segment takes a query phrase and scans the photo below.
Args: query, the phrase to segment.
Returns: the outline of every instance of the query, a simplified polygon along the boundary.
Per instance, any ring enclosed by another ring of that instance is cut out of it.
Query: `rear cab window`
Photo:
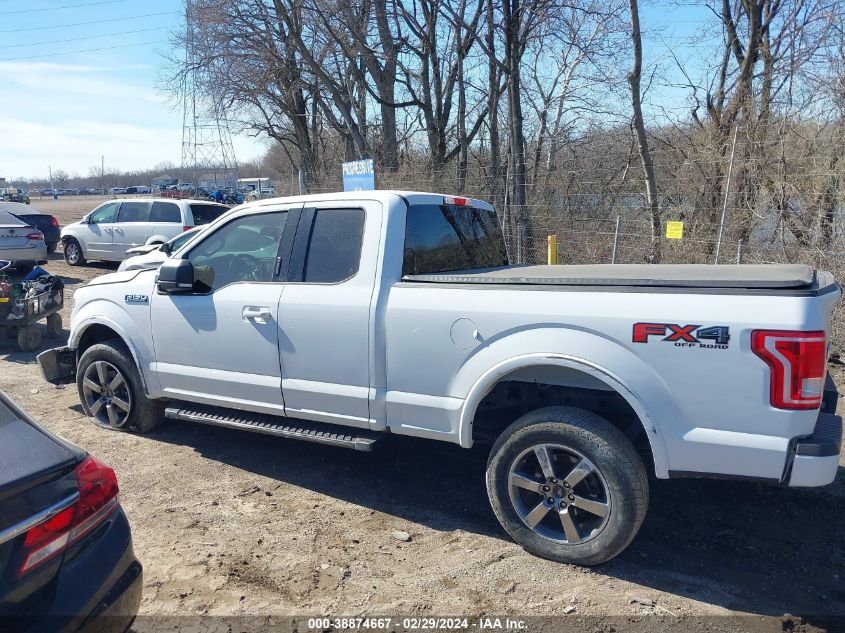
[[[193,225],[198,226],[208,224],[212,222],[229,210],[229,208],[223,205],[195,203],[189,205],[193,218]]]
[[[446,204],[418,204],[409,206],[407,213],[403,266],[403,275],[413,275],[475,269],[495,268],[509,265],[503,234],[494,210]]]

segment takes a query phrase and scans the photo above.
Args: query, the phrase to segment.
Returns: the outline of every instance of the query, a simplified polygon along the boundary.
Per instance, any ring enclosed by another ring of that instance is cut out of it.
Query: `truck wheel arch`
[[[522,371],[536,369],[563,370],[580,374],[589,380],[601,382],[608,390],[616,393],[624,399],[635,413],[642,425],[651,448],[656,477],[668,477],[668,461],[663,440],[653,419],[642,400],[624,384],[622,380],[606,369],[582,359],[561,354],[528,354],[507,359],[494,366],[477,379],[466,398],[460,415],[459,428],[459,442],[461,446],[471,447],[473,442],[473,427],[477,411],[483,399],[499,384]]]
[[[115,323],[106,319],[88,320],[80,325],[69,345],[76,351],[77,361],[89,347],[95,344],[116,339],[120,340],[129,351],[138,369],[144,391],[149,397],[150,391],[143,366],[140,362],[138,351],[131,341],[132,339]]]

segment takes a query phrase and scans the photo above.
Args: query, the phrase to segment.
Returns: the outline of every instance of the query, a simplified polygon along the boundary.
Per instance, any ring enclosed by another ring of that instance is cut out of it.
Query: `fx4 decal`
[[[138,294],[127,294],[124,299],[126,303],[131,304],[148,304],[148,295]]]
[[[728,349],[730,337],[728,326],[715,326],[703,327],[699,325],[683,325],[663,323],[634,323],[633,328],[633,343],[648,343],[651,336],[660,336],[664,342],[673,342],[676,347],[693,347],[715,349]]]

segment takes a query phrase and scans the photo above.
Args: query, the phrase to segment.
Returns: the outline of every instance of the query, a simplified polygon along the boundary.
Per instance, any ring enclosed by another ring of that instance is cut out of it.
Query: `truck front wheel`
[[[156,401],[149,399],[144,392],[140,375],[134,360],[122,341],[115,339],[93,345],[82,354],[78,364],[76,377],[79,395],[84,411],[96,425],[114,430],[131,430],[146,434],[156,428],[160,421],[160,408]]]
[[[487,490],[494,511],[503,528],[530,553],[559,562],[582,565],[596,565],[615,557],[627,547],[638,532],[646,513],[648,502],[648,479],[642,461],[630,440],[607,420],[589,411],[568,407],[548,407],[531,412],[521,417],[500,435],[491,452],[486,473]]]

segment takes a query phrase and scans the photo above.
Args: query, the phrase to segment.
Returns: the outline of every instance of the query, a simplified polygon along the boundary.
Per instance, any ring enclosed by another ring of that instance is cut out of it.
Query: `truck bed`
[[[596,265],[516,265],[492,269],[408,275],[402,281],[413,282],[472,284],[594,286],[622,286],[647,287],[809,290],[833,283],[833,278],[827,273],[818,274],[812,267],[804,265],[745,265],[600,264]]]

